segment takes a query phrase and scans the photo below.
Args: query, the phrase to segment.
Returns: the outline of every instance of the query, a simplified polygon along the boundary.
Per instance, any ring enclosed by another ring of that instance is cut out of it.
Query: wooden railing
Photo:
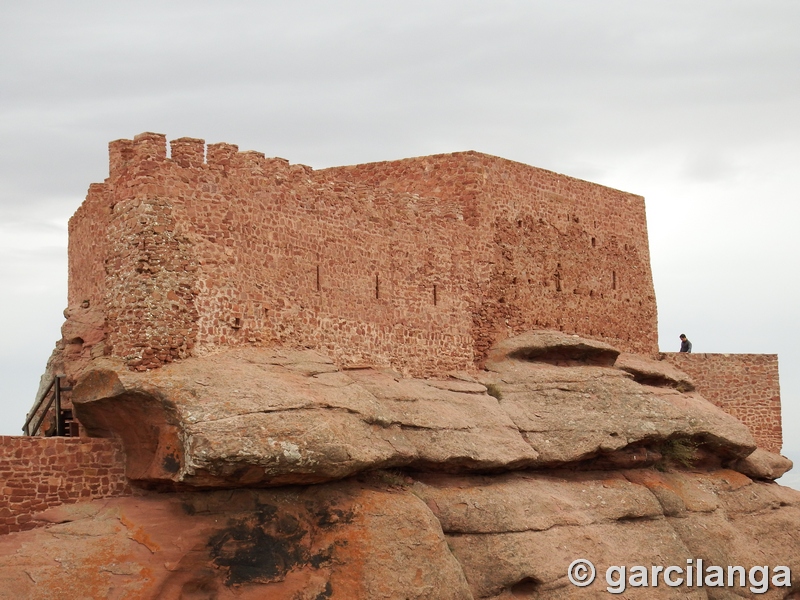
[[[72,427],[72,410],[62,408],[62,394],[73,389],[62,384],[62,379],[66,379],[66,375],[56,375],[34,404],[31,410],[27,415],[25,423],[22,429],[25,435],[32,436],[37,434],[50,409],[54,404],[55,430],[48,435],[65,436],[74,435],[74,427]],[[36,417],[40,413],[38,420]]]

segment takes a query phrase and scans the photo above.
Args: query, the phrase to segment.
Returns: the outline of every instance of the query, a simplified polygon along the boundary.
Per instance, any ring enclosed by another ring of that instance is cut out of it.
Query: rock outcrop
[[[690,558],[710,566],[787,567],[792,573],[757,597],[785,598],[800,585],[800,493],[772,483],[792,465],[779,456],[758,449],[746,427],[696,393],[689,377],[663,362],[622,354],[607,344],[554,332],[532,332],[503,341],[489,352],[483,371],[453,373],[447,379],[415,379],[378,368],[342,369],[318,352],[239,348],[177,362],[150,373],[133,372],[111,358],[94,358],[73,392],[73,408],[90,435],[119,437],[125,448],[128,478],[142,489],[140,495],[58,507],[35,516],[40,528],[0,537],[0,598],[250,598],[325,599],[428,598],[432,599],[593,598],[606,594],[605,571],[613,565],[686,565]],[[622,598],[729,598],[754,596],[749,587],[667,586],[629,587]],[[594,562],[598,581],[587,587],[575,587],[566,576],[569,564],[580,557]]]
[[[671,440],[685,440],[724,461],[744,459],[756,448],[747,427],[692,392],[682,392],[670,385],[657,386],[638,383],[626,362],[625,370],[613,367],[618,352],[605,344],[550,332],[527,334],[504,342],[490,356],[484,372],[441,380],[411,379],[386,370],[362,369],[341,370],[329,359],[313,351],[230,350],[170,365],[152,373],[133,373],[120,364],[99,361],[80,381],[72,395],[77,415],[91,435],[119,435],[127,448],[129,478],[141,484],[153,486],[229,487],[321,483],[377,468],[401,468],[453,472],[477,472],[580,465],[588,469],[594,461],[620,466],[651,465],[662,459],[663,445]],[[651,360],[653,370],[663,364]]]
[[[0,598],[56,599],[77,598],[204,598],[369,599],[424,598],[431,599],[594,598],[606,596],[605,570],[611,565],[686,565],[688,558],[705,560],[705,565],[788,566],[795,590],[800,583],[800,549],[796,530],[800,519],[800,493],[774,484],[759,483],[731,470],[662,473],[648,469],[617,471],[525,471],[495,475],[463,475],[377,471],[343,481],[312,486],[158,494],[106,500],[51,509],[38,517],[45,527],[0,538]],[[668,587],[661,581],[659,587],[629,588],[624,598],[719,598],[752,597],[747,587]],[[593,560],[599,580],[587,588],[574,587],[567,578],[567,566],[577,558]],[[786,598],[791,588],[772,588],[760,598]]]

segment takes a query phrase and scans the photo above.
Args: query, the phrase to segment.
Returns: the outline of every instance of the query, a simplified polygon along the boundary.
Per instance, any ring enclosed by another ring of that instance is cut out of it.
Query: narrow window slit
[[[612,271],[612,289],[615,290],[617,289],[617,280],[616,271]]]
[[[376,272],[375,279],[375,298],[378,299],[380,298],[380,287],[379,276]]]
[[[320,271],[320,267],[318,264],[316,267],[316,289],[318,292],[321,291]]]
[[[438,293],[437,286],[435,283],[433,286],[433,302],[435,307],[438,303]]]

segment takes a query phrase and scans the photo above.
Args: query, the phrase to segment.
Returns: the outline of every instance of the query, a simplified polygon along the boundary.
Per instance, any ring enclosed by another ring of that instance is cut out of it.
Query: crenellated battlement
[[[135,136],[133,140],[121,139],[109,142],[109,180],[125,175],[131,169],[139,169],[155,163],[174,164],[185,169],[201,168],[205,166],[214,169],[250,169],[257,175],[276,168],[289,167],[288,161],[280,158],[266,158],[265,153],[254,151],[239,151],[237,145],[225,143],[206,144],[204,139],[184,137],[167,142],[166,136],[158,133],[146,132]],[[310,167],[300,165],[305,172],[311,171]]]
[[[199,167],[205,163],[205,141],[201,139],[185,137],[170,141],[171,159],[180,166],[186,168]]]

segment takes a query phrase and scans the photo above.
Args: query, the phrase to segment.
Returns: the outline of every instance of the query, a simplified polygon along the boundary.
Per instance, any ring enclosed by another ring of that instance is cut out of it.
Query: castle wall
[[[157,136],[137,138],[131,162],[121,164],[109,180],[115,204],[108,232],[112,243],[106,301],[112,354],[125,358],[133,368],[151,368],[194,352],[203,353],[219,346],[278,344],[318,347],[346,363],[392,364],[413,370],[454,368],[472,362],[468,310],[462,290],[470,277],[468,251],[460,236],[455,208],[396,194],[376,193],[350,185],[315,184],[310,169],[252,153],[238,153],[228,144],[210,145],[205,165],[186,160],[188,140],[178,140],[184,152],[170,161],[138,146],[156,146]],[[194,148],[198,159],[202,159],[202,142]],[[139,156],[157,156],[143,161]]]
[[[492,224],[492,268],[482,296],[484,300],[479,313],[481,326],[475,338],[486,349],[497,340],[491,333],[505,326],[512,335],[532,329],[554,329],[604,340],[625,351],[644,354],[657,352],[657,314],[650,264],[644,201],[642,197],[510,161],[496,160],[485,165],[485,187],[483,204],[491,208],[485,219]]]
[[[644,198],[508,160],[471,152],[465,152],[327,169],[317,173],[331,181],[345,181],[398,192],[408,192],[443,203],[457,199],[461,217],[471,228],[466,244],[474,277],[468,300],[472,316],[471,334],[477,360],[499,339],[537,328],[551,328],[606,340],[627,351],[650,354],[657,352],[656,305],[651,275]]]
[[[741,421],[749,427],[759,447],[769,451],[779,453],[782,445],[782,435],[778,356],[773,354],[718,354],[696,353],[662,353],[664,358],[692,377],[701,395]]]
[[[54,506],[99,498],[131,495],[133,492],[125,477],[124,459],[121,444],[109,439],[55,438],[12,436],[0,436],[0,534],[30,529],[36,526],[32,521],[32,515]]]
[[[478,365],[494,342],[531,329],[556,329],[606,341],[624,351],[651,355],[657,353],[657,314],[650,267],[644,200],[638,196],[481,153],[468,152],[317,170],[254,152],[239,152],[237,146],[186,138],[171,141],[169,158],[165,135],[147,133],[109,144],[109,178],[91,186],[86,200],[70,222],[70,309],[66,361],[106,355],[122,358],[132,369],[145,370],[222,347],[253,345],[319,349],[345,367],[365,364],[392,367],[412,375],[437,375]],[[777,358],[754,355],[694,355],[670,358],[697,381],[702,394],[750,425],[763,448],[781,448]]]
[[[613,341],[627,351],[655,352],[655,309],[647,251],[642,198],[474,152],[314,171],[226,144],[204,145],[203,141],[184,137],[171,143],[171,158],[167,158],[165,137],[156,133],[110,144],[110,176],[73,220],[71,300],[103,295],[108,338],[104,352],[125,359],[132,368],[143,370],[219,347],[254,344],[318,348],[346,364],[388,365],[419,375],[471,367],[495,341],[534,327],[551,327]],[[622,242],[632,249],[614,275],[610,262],[619,261]],[[629,288],[624,292],[612,289],[624,280]],[[105,273],[105,282],[98,282],[99,264]],[[627,310],[632,298],[637,310]]]
[[[68,305],[73,306],[80,305],[88,301],[90,306],[101,306],[104,300],[106,288],[106,272],[104,260],[108,255],[108,240],[107,227],[111,214],[107,187],[103,184],[92,184],[85,200],[70,220],[68,226],[69,240]]]

